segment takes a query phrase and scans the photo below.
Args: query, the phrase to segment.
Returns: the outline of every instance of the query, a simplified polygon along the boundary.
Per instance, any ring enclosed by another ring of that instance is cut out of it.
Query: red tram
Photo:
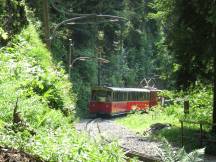
[[[89,103],[89,112],[93,114],[104,114],[109,115],[120,114],[128,112],[132,110],[145,110],[152,107],[153,106],[157,105],[157,103],[158,99],[157,94],[159,90],[151,88],[127,88],[107,87],[96,87],[92,89],[91,99]]]

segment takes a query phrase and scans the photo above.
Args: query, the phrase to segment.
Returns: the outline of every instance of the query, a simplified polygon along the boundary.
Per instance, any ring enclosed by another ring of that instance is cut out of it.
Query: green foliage
[[[212,123],[212,88],[208,86],[199,84],[195,87],[191,87],[188,92],[177,92],[165,91],[161,92],[160,96],[163,96],[173,102],[169,105],[164,107],[158,106],[152,108],[146,113],[136,112],[138,113],[128,115],[126,118],[117,119],[117,123],[121,124],[129,128],[142,134],[147,135],[145,130],[148,130],[152,124],[159,123],[171,123],[171,129],[162,130],[156,134],[151,137],[161,140],[165,137],[168,141],[176,145],[181,146],[180,140],[181,130],[180,119],[196,122],[201,122]],[[194,124],[190,124],[184,123],[185,128],[184,131],[185,135],[193,137],[199,132],[199,124],[195,125]],[[193,140],[186,144],[186,149],[190,150],[198,147],[199,143],[195,137]],[[189,100],[190,105],[189,114],[184,115],[183,104],[184,100]],[[203,129],[208,133],[211,129],[211,125],[203,125]]]
[[[168,91],[166,90],[161,92],[160,95],[161,96],[165,97],[165,99],[171,101],[173,105],[171,105],[167,108],[164,110],[168,111],[166,112],[173,111],[172,115],[173,114],[177,115],[179,119],[186,119],[194,121],[202,121],[210,123],[212,122],[212,105],[213,99],[212,86],[200,84],[201,83],[197,83],[195,86],[191,86],[188,90],[187,92],[181,91]],[[189,110],[190,114],[189,115],[185,115],[182,113],[183,109],[183,103],[185,100],[189,100],[189,106],[190,104]],[[178,109],[182,109],[181,113],[180,111],[179,113]]]
[[[173,71],[178,88],[188,88],[197,81],[201,81],[204,82],[208,81],[212,81],[213,71],[213,62],[212,60],[215,47],[215,24],[216,20],[211,18],[215,16],[215,2],[210,0],[204,1],[195,1],[191,2],[187,1],[167,0],[154,0],[151,6],[156,12],[149,14],[149,17],[158,20],[164,32],[164,38],[165,40],[164,45],[166,45],[168,54],[174,58],[175,62],[178,67]]]
[[[134,114],[127,115],[127,117],[126,118],[122,118],[117,120],[117,123],[124,125],[129,128],[135,131],[142,133],[144,133],[146,129],[150,127],[150,125],[154,124],[155,123],[171,123],[179,125],[178,124],[178,118],[176,118],[175,114],[171,114],[172,110],[168,109],[166,110],[162,108],[158,107],[155,107],[151,110],[147,111],[147,113],[137,112]],[[167,115],[168,114],[170,115]]]
[[[160,158],[161,156],[162,161],[167,162],[200,162],[204,160],[204,153],[205,149],[201,149],[195,150],[191,152],[188,155],[184,149],[184,148],[179,149],[175,150],[173,148],[168,142],[167,140],[163,140],[162,146],[161,150],[162,149],[160,153]]]
[[[148,16],[150,19],[155,19],[159,20],[158,19],[163,21],[164,24],[169,18],[173,12],[175,3],[175,0],[169,0],[165,1],[161,0],[155,0],[150,3],[149,2],[149,7],[153,9],[156,12],[149,13]]]
[[[0,38],[1,44],[0,42],[0,47],[4,44],[16,34],[20,32],[24,26],[26,26],[28,23],[26,14],[26,10],[24,1],[20,0],[19,1],[15,0],[9,0],[11,1],[5,0],[1,0],[0,3]]]
[[[117,143],[106,143],[103,141],[90,139],[85,133],[79,133],[74,129],[73,124],[74,117],[73,112],[75,105],[76,98],[72,90],[72,86],[61,64],[56,65],[54,64],[49,52],[41,41],[36,30],[34,25],[30,24],[27,28],[23,29],[21,33],[15,36],[7,46],[1,49],[0,54],[0,140],[0,145],[2,146],[16,148],[32,154],[38,155],[48,161],[105,161],[124,161],[123,151],[119,148]],[[24,124],[25,125],[13,124],[13,113],[17,97],[18,99],[18,111],[21,119]]]
[[[148,5],[153,1],[138,1],[134,2],[130,0],[116,1],[115,0],[103,1],[96,0],[91,2],[85,0],[81,2],[77,0],[73,1],[73,2],[66,0],[60,3],[58,0],[54,0],[51,6],[56,11],[51,11],[50,15],[51,19],[51,26],[55,26],[58,23],[68,18],[70,18],[73,13],[95,13],[121,16],[127,19],[129,21],[119,22],[111,22],[97,23],[103,19],[86,19],[80,20],[81,24],[76,24],[71,27],[63,28],[59,29],[56,33],[55,41],[52,42],[53,51],[59,60],[63,58],[68,68],[68,54],[69,52],[68,39],[72,38],[74,42],[75,51],[72,55],[72,60],[80,56],[102,57],[109,60],[111,63],[100,65],[95,61],[76,62],[72,70],[72,79],[75,85],[74,90],[78,95],[78,101],[77,110],[86,110],[91,87],[97,85],[98,79],[98,73],[100,73],[100,79],[101,85],[106,85],[132,87],[136,87],[144,77],[154,77],[155,74],[160,75],[159,80],[164,81],[159,86],[163,87],[173,85],[171,81],[165,85],[165,81],[170,80],[172,68],[172,57],[169,57],[165,49],[158,45],[164,43],[163,39],[162,30],[155,20],[148,18],[148,13],[155,12]],[[92,22],[88,24],[84,24],[87,22]]]
[[[205,121],[211,123],[212,123],[212,112],[213,98],[212,87],[210,86],[197,85],[196,88],[191,88],[189,95],[186,97],[189,99],[190,105],[190,112],[191,112],[189,116],[185,118],[188,118],[192,120]]]
[[[33,136],[29,135],[27,131],[15,133],[13,131],[9,131],[1,130],[0,135],[1,139],[0,144],[2,145],[6,145],[9,147],[15,147],[21,149],[30,153],[40,155],[44,159],[50,161],[105,161],[123,161],[122,157],[123,158],[121,150],[119,150],[116,143],[105,144],[101,141],[96,142],[93,140],[89,139],[86,135],[82,133],[78,135],[77,133],[63,117],[62,123],[58,127],[54,129],[48,125],[45,127],[41,127],[37,129],[37,135]],[[50,118],[54,121],[54,116]]]
[[[0,37],[5,40],[8,39],[8,35],[7,32],[5,32],[0,26]]]
[[[10,73],[13,79],[18,80],[19,87],[16,88],[22,94],[24,94],[27,98],[35,95],[41,96],[43,101],[47,102],[50,107],[62,110],[65,113],[71,113],[74,108],[74,98],[71,94],[71,85],[67,80],[67,76],[63,73],[65,73],[60,64],[55,66],[52,64],[52,60],[49,53],[45,48],[43,44],[38,40],[40,40],[35,30],[33,25],[31,25],[19,35],[14,38],[13,43],[11,41],[11,47],[3,49],[3,53],[2,58],[7,59],[7,62],[11,62],[12,66],[11,69],[3,71],[3,73]],[[9,57],[5,54],[10,52]]]

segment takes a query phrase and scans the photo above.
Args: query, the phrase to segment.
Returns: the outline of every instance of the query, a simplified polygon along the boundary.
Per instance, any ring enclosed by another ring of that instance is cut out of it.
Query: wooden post
[[[200,123],[200,145],[202,148],[203,144],[203,132],[202,123]]]
[[[183,137],[184,138],[183,125],[183,121],[181,119],[180,123],[181,121],[181,144],[183,148],[184,143],[183,139],[184,141]]]
[[[159,98],[161,99],[161,106],[164,106],[165,104],[165,98],[163,97]]]
[[[184,103],[184,114],[189,114],[189,100],[185,100]]]

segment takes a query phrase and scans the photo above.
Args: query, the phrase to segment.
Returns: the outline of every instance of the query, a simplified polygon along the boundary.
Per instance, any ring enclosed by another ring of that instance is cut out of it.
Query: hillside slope
[[[76,99],[71,89],[72,86],[68,79],[68,77],[60,64],[58,65],[53,64],[51,55],[39,38],[38,33],[34,25],[31,22],[27,27],[23,29],[21,33],[13,37],[6,47],[1,48],[0,53],[0,140],[0,146],[5,147],[12,147],[33,154],[38,155],[44,159],[50,161],[123,161],[121,150],[114,143],[108,144],[104,144],[99,141],[97,142],[90,140],[83,134],[78,134],[73,127],[73,111]]]

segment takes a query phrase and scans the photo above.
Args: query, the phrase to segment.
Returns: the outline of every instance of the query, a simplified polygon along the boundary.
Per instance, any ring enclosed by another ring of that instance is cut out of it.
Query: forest
[[[56,51],[55,56],[63,61],[67,64],[69,49],[68,45],[70,37],[74,43],[74,50],[72,55],[72,59],[82,56],[93,57],[101,57],[111,61],[107,64],[99,63],[96,61],[80,61],[75,63],[73,69],[71,76],[74,84],[74,90],[78,96],[78,108],[84,111],[89,97],[90,87],[97,85],[107,85],[123,87],[138,87],[140,82],[145,78],[149,79],[151,78],[155,79],[160,89],[180,89],[184,90],[194,85],[198,82],[209,85],[213,85],[214,44],[215,26],[214,22],[215,18],[214,1],[198,2],[200,1],[188,2],[184,1],[178,2],[171,0],[167,2],[159,1],[135,1],[123,0],[121,1],[102,1],[97,3],[96,1],[86,2],[68,2],[68,5],[62,7],[62,2],[54,1],[52,3],[53,8],[51,8],[50,20],[54,26],[62,21],[77,16],[73,13],[86,14],[92,14],[115,15],[122,17],[127,20],[111,21],[98,19],[93,20],[86,18],[75,21],[73,25],[68,24],[55,34],[55,43],[52,44],[53,51]]]
[[[166,105],[158,105],[152,110],[146,112],[134,111],[125,117],[116,119],[115,123],[124,126],[130,130],[142,135],[152,125],[156,123],[168,123],[172,126],[170,130],[163,130],[159,133],[150,137],[159,141],[165,141],[162,150],[160,161],[191,161],[192,157],[195,161],[199,161],[199,155],[204,153],[202,147],[198,146],[197,142],[188,143],[182,148],[180,134],[182,121],[198,123],[187,127],[185,133],[195,137],[201,126],[207,137],[216,138],[216,43],[216,0],[210,0],[87,0],[0,0],[0,120],[0,161],[6,161],[6,157],[11,159],[16,156],[16,161],[24,161],[22,154],[27,161],[85,161],[136,161],[138,158],[128,158],[125,152],[116,140],[107,142],[102,135],[99,139],[90,139],[86,133],[76,131],[76,123],[89,118],[89,111],[88,106],[91,96],[91,88],[100,86],[132,88],[142,88],[147,85],[161,90],[160,95],[168,101]],[[215,154],[213,143],[204,142],[205,152],[209,154]],[[185,114],[183,109],[185,99],[190,103],[190,114]],[[171,149],[172,145],[179,147],[180,151],[176,153]]]

